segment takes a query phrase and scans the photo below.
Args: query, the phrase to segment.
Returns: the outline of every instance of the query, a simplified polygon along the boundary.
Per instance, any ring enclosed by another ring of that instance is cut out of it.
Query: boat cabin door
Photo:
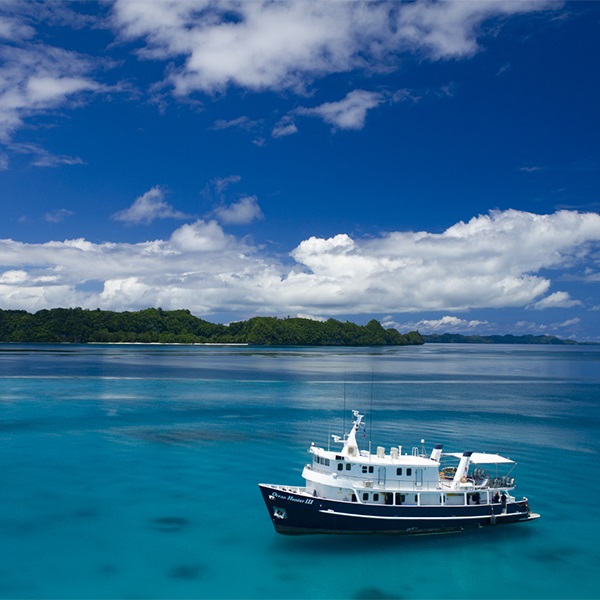
[[[378,485],[383,487],[384,485],[385,487],[386,479],[386,468],[384,467],[379,467],[378,472]]]
[[[416,470],[415,477],[416,487],[422,487],[423,483],[423,469],[421,468],[417,468]]]

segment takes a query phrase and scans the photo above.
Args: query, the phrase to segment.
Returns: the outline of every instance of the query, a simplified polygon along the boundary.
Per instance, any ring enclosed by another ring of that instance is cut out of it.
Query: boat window
[[[329,459],[325,459],[324,461],[326,466],[330,466],[330,461]]]
[[[369,473],[373,473],[374,472],[374,468],[373,466],[369,466],[368,471]]]
[[[368,493],[363,493],[363,497],[362,495],[363,501],[368,501],[369,495]]]
[[[363,466],[362,467],[362,471],[363,473],[367,473],[367,466],[365,465]]]
[[[399,476],[403,475],[402,474],[403,469],[401,468],[397,468],[397,475]]]
[[[338,463],[337,468],[338,471],[342,471],[343,469],[343,463]]]
[[[351,470],[351,465],[350,463],[346,463],[346,468],[347,472],[349,470]]]
[[[379,502],[379,495],[378,493],[374,493],[373,496],[373,501],[377,502],[378,500]]]
[[[353,492],[351,499],[352,502],[356,502],[357,500],[357,498],[355,494]]]
[[[396,493],[395,496],[395,501],[396,505],[398,505],[402,504],[405,500],[405,496],[404,494]]]
[[[411,468],[407,468],[406,473],[407,476],[411,476],[412,474],[412,470]]]

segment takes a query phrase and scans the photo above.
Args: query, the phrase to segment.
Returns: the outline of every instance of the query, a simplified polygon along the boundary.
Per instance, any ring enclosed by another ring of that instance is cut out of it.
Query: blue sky
[[[548,334],[600,342],[600,219],[599,210],[600,2],[467,0],[440,2],[253,1],[125,0],[75,3],[4,0],[0,7],[0,308],[30,310],[70,306],[123,310],[184,308],[212,322],[228,322],[258,315],[328,317],[363,323],[373,318],[403,331],[481,333]]]

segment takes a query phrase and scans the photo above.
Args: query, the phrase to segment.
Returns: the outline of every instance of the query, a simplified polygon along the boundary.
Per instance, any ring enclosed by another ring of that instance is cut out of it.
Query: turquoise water
[[[0,598],[599,598],[600,592],[596,569],[600,563],[599,518],[600,347],[575,347],[429,345],[413,348],[353,349],[154,346],[84,346],[0,345],[0,469],[3,484],[0,499]],[[446,450],[499,452],[517,460],[517,489],[543,517],[532,523],[440,536],[405,537],[317,536],[288,537],[275,534],[257,487],[258,482],[298,484],[310,442],[325,446],[329,435],[342,433],[344,395],[348,411],[356,407],[372,418],[373,445],[443,444]]]

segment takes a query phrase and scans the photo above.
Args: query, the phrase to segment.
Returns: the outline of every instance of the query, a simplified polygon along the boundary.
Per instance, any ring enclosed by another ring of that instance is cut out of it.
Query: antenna
[[[373,396],[374,378],[374,374],[373,369],[372,367],[371,382],[371,386],[370,409],[370,423],[369,440],[369,444],[371,447],[372,437],[372,433],[373,411]]]
[[[343,393],[343,427],[342,434],[345,440],[346,430],[345,422],[346,410],[346,368],[344,371]]]

